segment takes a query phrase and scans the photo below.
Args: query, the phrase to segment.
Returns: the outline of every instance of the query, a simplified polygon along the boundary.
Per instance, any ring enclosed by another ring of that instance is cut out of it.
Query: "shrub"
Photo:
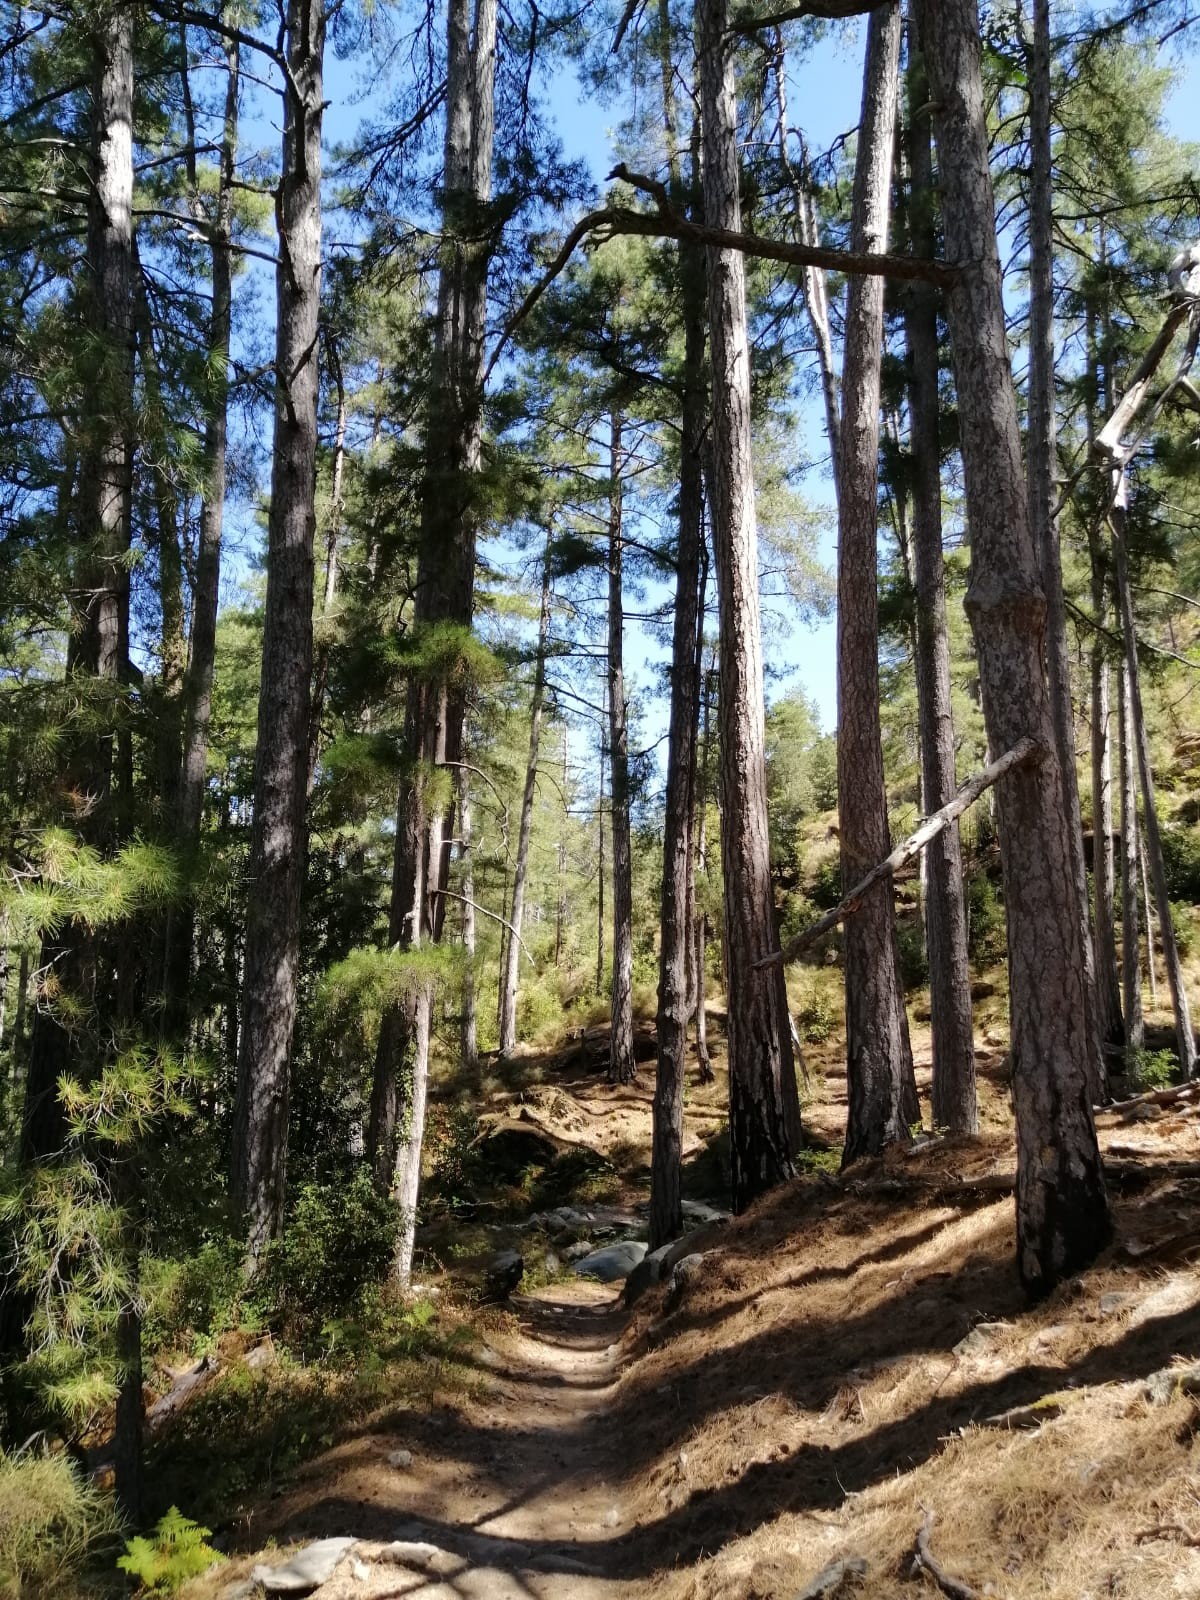
[[[842,897],[842,877],[840,859],[836,854],[821,862],[814,876],[810,892],[810,898],[813,904],[823,911],[828,910],[839,904]]]
[[[1168,1087],[1177,1075],[1178,1061],[1174,1052],[1169,1049],[1154,1051],[1142,1049],[1128,1049],[1125,1054],[1125,1071],[1131,1086],[1137,1093]]]
[[[1165,826],[1162,830],[1162,848],[1169,896],[1194,903],[1200,902],[1200,835],[1193,829],[1176,826]]]
[[[385,1277],[393,1260],[400,1216],[394,1202],[376,1193],[368,1173],[363,1168],[341,1182],[305,1185],[299,1192],[282,1238],[270,1247],[264,1265],[260,1290],[270,1319],[277,1322],[302,1344],[311,1343],[326,1322],[352,1314],[363,1305],[365,1292]]]
[[[207,1239],[196,1254],[179,1261],[147,1261],[143,1267],[143,1288],[146,1298],[144,1337],[149,1348],[163,1348],[190,1335],[204,1344],[241,1323],[246,1284],[244,1274],[245,1242],[231,1238]]]
[[[117,1566],[137,1580],[142,1589],[158,1593],[175,1593],[186,1581],[203,1573],[225,1557],[205,1543],[211,1531],[192,1522],[173,1505],[160,1520],[151,1538],[135,1537],[126,1542],[126,1554],[118,1559]]]
[[[0,1453],[0,1594],[9,1600],[26,1595],[44,1597],[77,1593],[81,1572],[116,1535],[118,1522],[110,1500],[80,1475],[65,1454]]]
[[[972,957],[982,964],[990,964],[1006,960],[1007,951],[1005,911],[1000,894],[990,878],[981,873],[970,878],[967,887],[967,903],[969,950]]]
[[[1170,907],[1177,948],[1181,957],[1188,957],[1194,946],[1193,906],[1189,903],[1172,901]]]
[[[897,955],[904,991],[910,991],[921,987],[929,981],[929,968],[926,942],[920,925],[915,921],[906,921],[897,925],[896,932]]]
[[[803,1042],[814,1044],[824,1043],[832,1034],[838,1023],[836,1009],[824,991],[814,987],[806,995],[794,1013],[797,1028]]]

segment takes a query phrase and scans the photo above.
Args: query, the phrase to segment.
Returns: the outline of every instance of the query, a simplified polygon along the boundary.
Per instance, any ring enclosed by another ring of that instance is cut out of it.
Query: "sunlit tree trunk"
[[[517,1042],[516,1017],[525,891],[536,789],[544,697],[546,656],[549,634],[551,577],[551,540],[548,535],[543,560],[538,635],[531,700],[529,746],[518,833],[511,906],[508,919],[512,928],[504,950],[499,1047],[502,1055],[511,1054]]]
[[[613,967],[611,988],[609,1082],[630,1083],[637,1077],[633,1049],[632,988],[632,853],[627,715],[623,663],[624,612],[623,607],[623,418],[615,410],[611,416],[609,512],[607,561],[608,599],[607,699],[608,703],[612,857]]]
[[[1043,669],[1046,611],[1038,552],[1030,522],[1008,345],[983,99],[979,18],[974,0],[941,0],[926,45],[937,134],[946,257],[958,266],[946,298],[956,374],[972,565],[967,604],[979,657],[982,698],[991,751],[999,756],[1031,735],[1045,748],[1042,760],[1020,767],[996,787],[1008,928],[1012,1077],[1017,1126],[1017,1266],[1028,1291],[1041,1294],[1091,1260],[1111,1236],[1111,1223],[1092,1110],[1096,1041],[1072,863],[1070,833],[1052,711]]]
[[[1122,960],[1123,999],[1126,1044],[1132,1049],[1141,1049],[1144,1043],[1144,1025],[1141,998],[1139,954],[1139,828],[1136,803],[1137,781],[1133,728],[1128,687],[1128,669],[1123,663],[1118,678],[1119,768],[1121,796],[1121,848]]]
[[[743,262],[737,251],[711,246],[706,249],[712,377],[713,534],[719,601],[721,792],[727,971],[731,1154],[733,1205],[739,1211],[794,1171],[787,1092],[795,1093],[791,1042],[779,1002],[779,973],[757,964],[777,951],[770,880],[766,793],[763,677],[758,588],[757,534],[751,448],[750,377]],[[741,224],[733,51],[726,0],[704,0],[700,14],[700,71],[705,221],[710,226],[736,232]]]
[[[459,843],[460,881],[463,898],[462,915],[462,938],[465,959],[460,1030],[460,1042],[463,1064],[469,1068],[476,1065],[478,1057],[477,989],[475,964],[476,948],[475,889],[471,798],[469,773],[464,765],[458,769]]]
[[[275,421],[263,641],[243,973],[243,1000],[232,1152],[231,1199],[246,1219],[250,1257],[255,1258],[282,1226],[286,1173],[290,1061],[297,1000],[301,895],[305,864],[311,686],[318,380],[317,351],[321,264],[321,140],[325,14],[322,3],[286,0],[286,46],[289,80],[284,96],[283,162],[278,203],[280,264],[276,276]]]
[[[842,389],[841,452],[838,467],[838,810],[843,884],[846,891],[891,850],[880,728],[878,653],[877,499],[884,280],[862,276],[850,280],[847,300]],[[920,1115],[896,952],[893,887],[887,880],[873,890],[845,926],[845,990],[849,1110],[843,1159],[846,1163],[910,1138],[909,1127]],[[895,0],[870,13],[851,223],[851,247],[858,251],[886,251],[897,106],[901,16]]]
[[[939,367],[936,293],[930,286],[913,284],[905,309],[911,426],[913,515],[912,535],[916,598],[916,668],[922,776],[922,809],[927,816],[952,800],[956,787],[955,741],[946,610],[940,466]],[[930,977],[932,1052],[932,1124],[963,1136],[979,1130],[962,854],[958,826],[952,824],[921,854],[926,877],[925,930]],[[927,107],[929,96],[919,28],[926,26],[926,5],[910,5],[910,37],[908,149],[912,191],[909,209],[909,230],[914,253],[931,258],[935,253],[933,176]]]

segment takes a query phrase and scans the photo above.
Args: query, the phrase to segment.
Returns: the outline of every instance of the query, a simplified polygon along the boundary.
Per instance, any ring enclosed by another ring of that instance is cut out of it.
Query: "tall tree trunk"
[[[1017,1123],[1017,1266],[1028,1291],[1041,1294],[1091,1260],[1111,1236],[1111,1223],[1092,1110],[1091,1087],[1096,1080],[1095,1041],[1060,764],[1042,657],[1046,608],[1024,481],[1015,395],[1008,351],[981,76],[981,43],[976,0],[942,0],[926,46],[936,121],[947,258],[961,265],[946,298],[956,374],[972,565],[967,604],[979,655],[981,689],[990,747],[1002,753],[1030,735],[1045,747],[1046,757],[1009,775],[996,792],[1008,928],[1013,1089]]]
[[[1155,964],[1155,948],[1153,928],[1154,918],[1146,862],[1146,853],[1139,836],[1139,843],[1137,853],[1141,879],[1142,901],[1144,910],[1146,930],[1146,966],[1149,984],[1151,1007],[1156,1008],[1158,1003]]]
[[[281,260],[277,270],[276,401],[263,641],[244,958],[243,1001],[231,1167],[231,1198],[246,1218],[248,1249],[252,1260],[281,1229],[285,1194],[290,1062],[297,998],[301,899],[306,851],[305,821],[311,692],[318,375],[317,351],[321,262],[321,139],[325,14],[322,0],[287,0],[285,106],[282,171],[277,206]]]
[[[177,805],[177,839],[185,859],[193,857],[200,839],[211,714],[226,482],[226,456],[232,302],[232,224],[237,147],[240,68],[239,45],[226,41],[227,76],[216,210],[211,239],[212,307],[208,341],[202,469],[203,485],[193,599],[188,666],[183,688],[183,743]],[[194,907],[189,900],[169,910],[165,970],[167,1035],[178,1038],[185,1028],[194,936]]]
[[[116,699],[125,664],[128,639],[128,580],[126,560],[130,540],[131,440],[133,394],[133,14],[119,5],[99,20],[92,36],[93,68],[91,159],[86,258],[79,295],[94,363],[85,380],[85,411],[80,420],[80,478],[73,508],[76,553],[70,600],[74,612],[68,647],[67,676],[87,682],[92,721],[101,730],[72,740],[66,756],[64,792],[88,797],[78,826],[85,843],[103,851],[115,833],[113,790]],[[61,1148],[66,1129],[58,1091],[59,1080],[66,1072],[87,1076],[99,1047],[98,1028],[85,1029],[79,1039],[60,1021],[52,1005],[39,1005],[34,1015],[19,1151],[22,1163],[52,1155]],[[74,921],[43,942],[38,970],[53,973],[61,992],[88,1011],[104,1002],[112,965],[94,928]]]
[[[1056,752],[1061,770],[1070,857],[1073,903],[1083,934],[1084,972],[1090,1018],[1096,1037],[1091,1055],[1092,1095],[1097,1104],[1106,1096],[1107,1080],[1096,980],[1076,762],[1075,733],[1058,524],[1054,509],[1057,493],[1056,424],[1054,402],[1053,194],[1049,0],[1033,0],[1033,32],[1027,55],[1030,122],[1030,347],[1028,407],[1028,494],[1030,522],[1039,557],[1045,604],[1045,651]]]
[[[916,595],[916,667],[922,777],[922,809],[927,816],[952,801],[956,788],[955,749],[942,539],[937,298],[931,287],[914,284],[905,306],[911,428],[913,512],[912,540]],[[922,855],[926,874],[925,933],[930,975],[932,1046],[932,1123],[960,1136],[979,1131],[962,854],[958,825],[945,829]],[[927,13],[924,3],[910,6],[910,60],[908,94],[908,146],[912,191],[909,209],[909,228],[913,253],[927,257],[935,255],[934,196],[929,124],[926,120],[929,92],[922,52]]]
[[[1111,514],[1117,590],[1127,673],[1127,698],[1143,802],[1145,845],[1157,904],[1168,984],[1171,994],[1178,1055],[1186,1079],[1191,1079],[1195,1070],[1196,1054],[1188,1000],[1171,914],[1158,817],[1148,733],[1143,712],[1135,621],[1130,584],[1126,536],[1128,481],[1123,468],[1115,472],[1115,495]]]
[[[1094,962],[1097,991],[1097,1010],[1104,1050],[1121,1049],[1125,1036],[1115,944],[1115,872],[1114,867],[1110,692],[1109,666],[1103,640],[1098,632],[1091,647],[1091,743],[1094,904]],[[1092,594],[1094,611],[1101,628],[1105,626],[1107,611],[1102,578],[1094,572]]]
[[[413,632],[419,646],[447,628],[469,631],[473,613],[476,539],[480,513],[478,483],[482,438],[483,344],[490,237],[496,19],[495,0],[476,0],[473,38],[470,0],[450,0],[447,17],[448,56],[438,300],[434,334]],[[389,926],[390,943],[405,951],[440,937],[449,862],[443,844],[445,815],[427,794],[433,774],[460,759],[465,709],[461,693],[450,689],[454,663],[440,663],[411,676],[408,688]],[[402,1217],[395,1264],[396,1280],[406,1289],[411,1277],[428,1077],[433,989],[427,976],[413,979],[407,999],[384,1017],[376,1057],[368,1141],[376,1184],[397,1198]]]
[[[696,811],[696,843],[693,872],[703,874],[706,885],[708,880],[707,808],[710,790],[711,738],[710,696],[708,692],[709,673],[703,667],[703,638],[697,646],[700,661],[701,723],[700,766]],[[715,1078],[707,1043],[707,1016],[706,987],[709,928],[706,908],[702,906],[695,913],[695,1009],[696,1045],[700,1082],[711,1083]],[[707,561],[704,565],[704,587],[707,588]]]
[[[500,1055],[511,1055],[517,1041],[516,1019],[524,901],[537,779],[550,616],[552,538],[548,534],[543,558],[539,623],[531,701],[529,746],[515,860],[511,909],[509,915],[510,933],[504,952],[499,1039]]]
[[[469,774],[464,764],[458,768],[458,793],[460,841],[459,855],[463,901],[462,938],[465,960],[460,1031],[460,1045],[464,1065],[472,1069],[478,1061],[476,958],[475,889],[474,880],[472,818]]]
[[[595,992],[598,997],[603,993],[605,939],[605,845],[604,822],[605,736],[602,731],[599,752],[599,788],[597,800],[597,881],[598,891],[597,914],[597,951],[595,985]]]
[[[1138,911],[1139,835],[1136,796],[1137,779],[1132,716],[1128,686],[1128,667],[1123,663],[1118,678],[1119,766],[1121,794],[1122,912],[1122,975],[1126,1043],[1132,1049],[1141,1049],[1144,1043],[1144,1024],[1141,1000]]]
[[[707,269],[712,375],[712,514],[719,606],[722,839],[727,969],[732,1195],[735,1210],[742,1211],[760,1194],[794,1173],[788,1098],[795,1090],[791,1041],[779,1003],[779,975],[756,964],[777,950],[771,890],[766,792],[764,690],[758,588],[757,533],[751,447],[750,376],[743,261],[735,250],[708,246]],[[735,232],[741,225],[733,52],[727,0],[703,0],[699,21],[704,211],[707,225]]]
[[[843,884],[847,891],[891,848],[880,727],[878,656],[877,501],[884,280],[857,276],[849,281],[842,386],[841,453],[838,469],[838,808]],[[909,1127],[920,1115],[897,959],[892,884],[884,881],[872,892],[845,928],[845,989],[849,1110],[843,1159],[845,1164],[909,1138]],[[898,0],[893,0],[870,13],[851,223],[852,250],[886,251],[897,100],[901,20]]]
[[[325,566],[321,610],[322,629],[314,649],[313,689],[308,741],[308,789],[311,794],[315,781],[321,742],[321,730],[332,650],[332,615],[337,593],[339,544],[344,514],[343,490],[347,420],[347,400],[341,359],[336,340],[331,338],[329,342],[329,362],[337,394],[335,432],[331,479],[330,501],[325,536]]]
[[[613,884],[613,967],[611,987],[609,1081],[618,1084],[633,1082],[637,1076],[633,1048],[632,985],[632,855],[627,717],[623,667],[623,419],[616,409],[611,415],[608,545],[608,641],[607,672]]]
[[[656,1067],[651,1166],[650,1247],[655,1248],[682,1232],[680,1179],[683,1137],[683,1103],[689,1018],[703,991],[694,931],[694,839],[697,739],[703,635],[702,553],[704,544],[702,450],[707,411],[704,365],[705,299],[702,253],[683,243],[678,250],[679,292],[684,341],[682,381],[675,606],[672,643],[671,690],[664,820]],[[687,206],[676,128],[668,0],[659,0],[661,71],[671,193],[676,206]]]

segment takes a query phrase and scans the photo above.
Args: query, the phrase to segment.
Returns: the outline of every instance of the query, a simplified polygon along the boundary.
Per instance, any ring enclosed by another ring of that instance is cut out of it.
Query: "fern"
[[[198,1576],[225,1558],[205,1542],[212,1531],[193,1522],[173,1505],[160,1520],[150,1538],[138,1536],[126,1541],[126,1553],[116,1561],[119,1568],[137,1580],[143,1590],[161,1593],[175,1593],[191,1578]]]

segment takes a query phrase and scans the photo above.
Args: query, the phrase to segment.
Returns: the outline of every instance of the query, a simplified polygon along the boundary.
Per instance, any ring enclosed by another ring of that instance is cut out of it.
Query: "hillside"
[[[626,1309],[620,1287],[578,1280],[562,1257],[561,1223],[514,1216],[487,1229],[495,1244],[516,1240],[538,1285],[495,1310],[469,1306],[478,1258],[430,1281],[442,1323],[469,1321],[472,1339],[423,1397],[351,1419],[319,1453],[257,1498],[224,1534],[233,1559],[186,1591],[192,1598],[257,1594],[249,1574],[318,1538],[356,1540],[318,1592],[323,1600],[393,1596],[662,1596],[693,1600],[795,1600],[802,1595],[984,1594],[1031,1600],[1200,1595],[1200,1480],[1192,1456],[1200,1379],[1162,1370],[1200,1357],[1200,1129],[1190,1095],[1162,1105],[1151,1099],[1099,1117],[1115,1200],[1118,1239],[1092,1270],[1031,1308],[1013,1275],[1012,1146],[997,1054],[985,1060],[986,1136],[970,1146],[923,1140],[910,1153],[834,1176],[826,1159],[739,1219],[704,1225],[691,1238],[700,1259]],[[620,1158],[603,1213],[593,1176],[579,1206],[604,1228],[636,1206],[649,1128],[651,1073],[615,1092],[580,1065],[523,1062],[525,1084],[497,1091],[495,1112]],[[808,1126],[833,1130],[845,1106],[833,1049],[814,1083]],[[702,1152],[724,1087],[720,1081],[687,1104],[692,1157]],[[921,1529],[928,1565],[908,1584]],[[712,1170],[712,1155],[691,1164],[694,1178]]]

